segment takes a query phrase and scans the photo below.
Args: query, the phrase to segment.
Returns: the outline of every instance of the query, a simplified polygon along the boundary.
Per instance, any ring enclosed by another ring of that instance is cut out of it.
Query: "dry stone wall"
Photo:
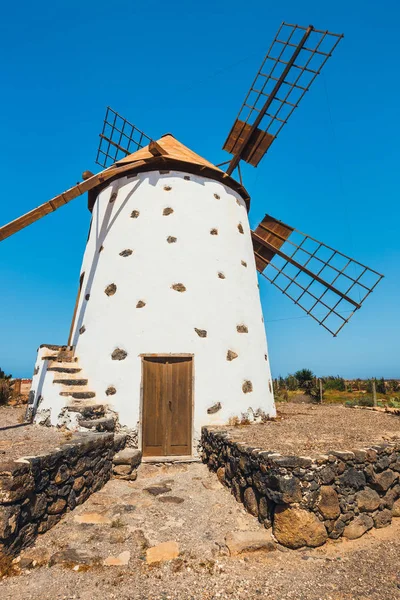
[[[16,554],[23,548],[33,543],[37,535],[46,531],[55,525],[67,511],[74,509],[76,505],[83,503],[92,493],[102,488],[111,476],[113,456],[125,446],[126,435],[100,434],[83,434],[76,442],[64,445],[49,454],[26,458],[6,463],[0,463],[0,553]]]
[[[234,441],[223,431],[204,427],[202,431],[202,458],[209,468],[217,472],[219,480],[231,490],[238,502],[242,502],[248,511],[259,519],[267,528],[272,526],[274,535],[282,545],[292,548],[321,546],[328,538],[336,539],[342,536],[351,539],[358,538],[373,527],[380,528],[389,525],[393,517],[400,517],[400,441],[384,443],[360,450],[335,452],[313,458],[297,456],[286,456],[250,447]]]

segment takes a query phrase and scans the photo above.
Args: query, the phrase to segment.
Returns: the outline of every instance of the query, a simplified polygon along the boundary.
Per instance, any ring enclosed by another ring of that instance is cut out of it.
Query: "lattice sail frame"
[[[223,148],[235,155],[227,172],[231,173],[238,163],[237,154],[243,154],[238,158],[256,166],[280,132],[339,43],[343,35],[315,29],[313,26],[306,27],[288,24],[283,21],[252,84]]]
[[[335,337],[381,280],[383,275],[327,245],[267,215],[252,234],[257,270],[268,280]]]
[[[95,162],[104,168],[110,167],[109,166],[125,156],[130,154],[149,144],[152,140],[151,138],[111,108],[107,107],[105,119],[104,119],[102,132],[100,135],[100,141]]]

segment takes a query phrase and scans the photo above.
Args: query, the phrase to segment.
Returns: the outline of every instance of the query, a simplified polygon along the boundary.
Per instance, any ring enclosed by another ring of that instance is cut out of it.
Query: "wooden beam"
[[[121,174],[132,169],[133,164],[139,166],[146,163],[143,161],[138,161],[135,163],[129,163],[119,167],[113,166],[97,174],[78,184],[66,191],[56,196],[49,201],[43,204],[0,228],[0,242],[14,234],[48,214],[55,211],[61,206],[80,196],[86,192],[92,189],[117,175]]]
[[[148,147],[150,153],[154,156],[163,156],[168,154],[168,153],[159,143],[155,141],[151,141]]]
[[[109,143],[115,147],[119,150],[123,152],[127,155],[131,154],[131,152],[126,149],[115,142],[111,139],[102,134],[99,134],[99,137],[105,140]]]

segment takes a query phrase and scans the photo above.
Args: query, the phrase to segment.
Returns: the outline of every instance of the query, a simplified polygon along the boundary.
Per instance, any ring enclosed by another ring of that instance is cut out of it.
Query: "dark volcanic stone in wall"
[[[353,468],[350,468],[343,473],[339,478],[339,485],[344,489],[349,489],[358,490],[365,486],[366,480],[364,473]]]
[[[171,288],[174,290],[180,292],[184,292],[186,291],[186,287],[181,283],[176,283],[171,286]]]
[[[216,403],[207,409],[207,413],[210,414],[214,414],[218,412],[222,407],[222,404],[219,402]]]
[[[249,380],[245,380],[242,386],[242,390],[244,394],[251,393],[253,390],[253,386],[251,381]]]
[[[239,325],[238,324],[236,328],[238,333],[248,333],[248,327],[246,325],[242,324]]]
[[[117,286],[113,283],[107,286],[104,291],[107,296],[112,296],[116,293],[117,289]]]
[[[128,354],[125,350],[118,348],[116,348],[112,353],[111,358],[113,359],[111,360],[116,360],[120,361],[125,359],[126,358]]]
[[[202,329],[194,328],[194,329],[198,336],[202,338],[206,338],[207,336],[207,331]]]

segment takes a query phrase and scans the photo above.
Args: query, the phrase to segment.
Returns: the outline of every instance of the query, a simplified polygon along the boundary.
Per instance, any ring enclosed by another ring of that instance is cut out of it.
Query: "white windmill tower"
[[[39,349],[31,395],[31,412],[47,418],[53,424],[68,421],[70,426],[112,428],[116,420],[129,431],[146,456],[176,456],[193,454],[202,425],[224,423],[243,414],[275,415],[268,354],[257,281],[257,270],[335,336],[380,280],[381,275],[267,215],[253,233],[248,222],[249,196],[242,185],[239,164],[241,159],[256,167],[342,37],[310,28],[282,24],[256,77],[223,148],[233,154],[226,172],[193,152],[169,134],[154,142],[111,109],[107,109],[97,160],[105,169],[97,175],[86,172],[82,183],[0,229],[0,241],[88,190],[92,220],[81,272],[80,287],[67,347],[44,346]],[[230,176],[238,167],[240,183]]]

